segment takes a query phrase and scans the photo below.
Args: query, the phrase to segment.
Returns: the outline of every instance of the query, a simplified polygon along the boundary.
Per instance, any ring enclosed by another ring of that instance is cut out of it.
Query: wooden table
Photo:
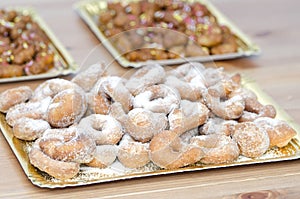
[[[300,160],[211,170],[137,179],[79,187],[52,190],[39,188],[32,185],[23,172],[17,160],[2,134],[0,134],[0,175],[1,179],[0,186],[0,198],[124,198],[227,198],[251,198],[255,192],[263,196],[278,196],[278,198],[298,198],[300,193]],[[254,1],[226,0],[213,0],[214,4],[255,41],[262,49],[262,55],[254,57],[237,59],[232,61],[216,62],[217,66],[224,66],[227,71],[240,71],[248,75],[257,81],[266,93],[271,96],[300,125],[300,55],[299,51],[300,41],[299,37],[300,33],[299,12],[300,2],[296,0],[283,1],[259,0]],[[113,59],[108,52],[100,46],[96,38],[73,10],[72,5],[76,1],[45,0],[41,1],[33,0],[12,0],[10,1],[0,1],[0,7],[9,6],[30,5],[34,7],[54,32],[58,38],[69,51],[79,65],[85,67],[98,61],[109,61]],[[0,92],[6,89],[26,84],[35,87],[43,81],[35,81],[5,84],[0,84]],[[115,63],[109,70],[117,74],[121,74],[127,71]]]

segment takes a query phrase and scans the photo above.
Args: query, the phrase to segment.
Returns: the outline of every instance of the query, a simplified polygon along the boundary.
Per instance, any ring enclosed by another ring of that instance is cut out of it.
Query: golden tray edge
[[[59,188],[79,186],[100,183],[131,179],[133,178],[148,177],[160,175],[181,173],[183,172],[200,171],[210,169],[222,168],[255,164],[292,160],[299,159],[300,157],[300,126],[294,122],[290,116],[269,96],[261,90],[257,83],[249,78],[243,76],[243,85],[257,94],[259,99],[262,103],[274,105],[278,114],[276,118],[281,119],[286,121],[296,130],[297,134],[287,146],[281,149],[271,149],[267,153],[260,157],[255,159],[246,158],[241,155],[238,160],[232,163],[215,165],[209,165],[197,164],[182,168],[169,170],[160,169],[151,163],[143,168],[133,170],[129,170],[118,166],[119,162],[117,160],[111,168],[103,169],[91,168],[82,166],[79,175],[73,179],[63,181],[57,180],[34,168],[30,163],[26,151],[29,148],[25,141],[20,140],[14,137],[12,133],[12,128],[6,123],[4,114],[0,113],[0,128],[9,145],[17,158],[22,168],[30,181],[36,186],[46,188]],[[111,175],[106,172],[113,172],[118,173]],[[276,154],[276,150],[281,153]]]
[[[137,68],[146,65],[150,63],[155,63],[163,65],[171,65],[180,64],[193,61],[206,62],[220,60],[224,60],[233,59],[241,57],[246,57],[260,54],[261,50],[258,45],[252,42],[249,37],[245,34],[235,25],[229,20],[211,3],[207,0],[184,0],[190,2],[199,2],[207,6],[207,7],[215,17],[216,16],[220,23],[228,26],[231,30],[237,37],[239,45],[240,50],[238,52],[225,54],[204,56],[186,57],[182,58],[161,60],[150,60],[143,62],[131,62],[124,58],[117,50],[102,33],[95,22],[92,17],[93,13],[98,13],[102,6],[107,3],[107,1],[99,0],[83,0],[74,4],[73,7],[74,9],[89,28],[96,36],[102,43],[105,47],[117,61],[121,65],[124,67],[132,67]],[[135,0],[125,0],[124,2],[129,2]]]
[[[56,77],[62,75],[67,75],[75,73],[79,72],[78,71],[78,66],[69,53],[63,45],[57,38],[54,33],[49,27],[46,23],[34,9],[30,7],[9,7],[8,10],[12,10],[12,9],[22,13],[26,13],[30,15],[43,31],[50,41],[52,49],[54,51],[56,58],[63,65],[58,68],[52,69],[47,72],[41,74],[25,76],[6,78],[0,78],[0,83],[5,83],[21,81],[22,81],[51,78]]]

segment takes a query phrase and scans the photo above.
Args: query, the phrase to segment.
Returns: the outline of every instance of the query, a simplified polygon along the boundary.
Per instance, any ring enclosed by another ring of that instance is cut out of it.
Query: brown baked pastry
[[[32,147],[28,145],[30,163],[41,170],[58,179],[64,180],[76,176],[80,168],[80,164],[91,167],[114,169],[115,165],[137,170],[149,168],[144,166],[158,167],[162,169],[175,169],[196,164],[223,164],[235,162],[241,155],[250,158],[259,158],[274,147],[285,147],[298,134],[287,122],[274,118],[276,114],[275,108],[270,105],[262,105],[256,95],[242,86],[240,74],[230,75],[225,73],[222,68],[205,68],[201,63],[188,63],[166,72],[164,68],[158,65],[151,65],[136,70],[129,80],[115,76],[103,76],[99,73],[91,76],[92,80],[86,83],[81,82],[93,72],[89,71],[71,81],[60,79],[53,79],[45,81],[32,92],[29,88],[22,87],[6,91],[0,95],[5,98],[0,104],[7,109],[6,118],[7,123],[12,127],[14,136],[25,141],[35,141]],[[177,92],[178,87],[172,85],[166,76],[184,83],[197,92],[197,96],[191,101],[179,97],[193,98],[186,95],[185,91]],[[244,116],[251,112],[250,118]],[[80,86],[85,86],[85,92]],[[89,112],[85,111],[89,105]]]
[[[196,136],[192,138],[191,139],[191,143],[197,145],[202,149],[204,154],[200,162],[206,164],[214,164],[229,163],[235,161],[239,156],[240,152],[239,148],[237,144],[230,136],[214,134],[209,134],[211,135],[206,135]]]
[[[204,155],[202,150],[197,145],[191,144],[183,143],[178,135],[176,131],[163,131],[162,133],[156,134],[150,142],[150,158],[154,163],[162,168],[173,169],[183,167],[195,163],[201,159]]]
[[[101,11],[99,15],[99,21],[98,25],[100,29],[112,42],[120,53],[122,55],[130,61],[145,61],[150,60],[173,59],[182,57],[197,56],[206,56],[212,54],[222,54],[238,52],[238,45],[235,37],[228,27],[218,22],[215,16],[213,16],[205,5],[199,2],[187,2],[171,0],[172,1],[156,1],[144,0],[142,1],[126,3],[112,2],[107,3],[107,9]]]
[[[47,120],[52,127],[57,127],[61,128],[70,126],[71,125],[80,121],[81,117],[85,114],[87,107],[87,103],[85,97],[85,95],[79,90],[71,89],[67,89],[55,95],[50,104],[48,108],[47,115]]]
[[[131,168],[137,168],[145,166],[146,164],[150,162],[149,153],[149,144],[147,143],[143,143],[136,141],[135,141],[127,134],[125,134],[122,139],[119,145],[118,156],[117,156],[119,161],[126,167]]]
[[[15,105],[25,102],[30,99],[32,95],[32,91],[30,87],[26,86],[20,86],[22,87],[13,88],[5,91],[0,94],[0,100],[1,98],[0,105],[0,112],[6,113],[9,109]]]
[[[110,115],[117,119],[122,125],[126,132],[135,140],[142,142],[147,142],[152,139],[153,136],[162,132],[166,128],[168,124],[166,115],[162,113],[154,113],[148,110],[140,108],[134,108],[127,114],[126,115],[119,103],[114,103],[112,107]]]
[[[69,162],[88,163],[94,158],[94,154],[96,149],[96,145],[93,139],[76,127],[72,126],[73,127],[66,128],[54,129],[50,129],[46,130],[39,140],[37,141],[41,150],[48,156],[53,159],[61,161]]]
[[[98,97],[104,98],[103,97],[107,99],[107,101],[115,102],[119,102],[122,106],[125,112],[131,111],[132,107],[132,103],[133,97],[130,92],[125,86],[125,79],[115,76],[108,76],[100,78],[93,88],[91,92],[92,93],[93,93],[97,100]],[[105,99],[101,99],[100,102],[102,101],[106,101]]]
[[[195,128],[204,124],[207,120],[209,116],[209,110],[205,105],[200,102],[191,102],[186,100],[182,100],[180,104],[180,108],[174,108],[170,113],[168,116],[169,124],[169,129],[172,131],[176,131],[180,135],[185,132]]]
[[[79,172],[80,168],[80,164],[78,163],[72,162],[68,162],[55,160],[51,158],[41,151],[41,150],[38,145],[38,142],[36,142],[33,147],[28,154],[30,162],[32,165],[54,177],[61,180],[69,179],[76,176]]]
[[[26,75],[31,75],[43,73],[48,71],[53,68],[55,64],[54,53],[50,46],[50,42],[47,36],[39,26],[30,15],[25,14],[18,12],[14,10],[2,10],[2,14],[0,16],[1,23],[0,26],[0,55],[0,78],[5,78],[16,77]]]
[[[157,64],[153,64],[155,65],[148,65],[137,70],[135,72],[129,79],[126,83],[125,85],[132,94],[134,97],[146,88],[153,85],[158,84],[163,82],[165,76],[165,72],[162,66],[161,66]]]
[[[286,146],[297,133],[295,130],[284,121],[267,117],[262,117],[255,120],[254,121],[255,124],[266,131],[268,133],[270,141],[270,147],[276,146],[278,147],[282,147]]]
[[[241,154],[247,157],[254,158],[258,157],[264,154],[268,149],[270,145],[270,140],[268,135],[266,131],[265,130],[260,128],[255,124],[251,122],[246,122],[242,123],[235,124],[235,128],[233,134],[233,138],[237,143],[240,149]]]
[[[21,103],[14,106],[7,111],[6,115],[6,119],[7,123],[11,126],[14,126],[19,119],[23,118],[42,119],[46,119],[47,111],[51,101],[51,97],[48,97],[40,101],[36,101],[32,102],[32,101],[25,103]]]
[[[89,162],[93,159],[96,147],[95,142],[90,138],[81,132],[80,133],[76,127],[72,127],[65,129],[49,129],[44,133],[42,137],[36,140],[33,145],[29,152],[29,160],[32,165],[54,177],[61,180],[69,179],[76,176],[79,172],[80,168],[80,163],[85,163]]]

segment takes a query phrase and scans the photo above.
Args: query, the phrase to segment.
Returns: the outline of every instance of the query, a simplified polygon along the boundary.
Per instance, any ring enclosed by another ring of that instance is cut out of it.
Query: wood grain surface
[[[17,160],[2,134],[0,134],[0,198],[129,198],[219,198],[230,199],[239,198],[243,199],[247,198],[299,198],[300,192],[300,160],[228,168],[153,177],[99,184],[87,186],[52,190],[39,188],[31,184],[23,172]],[[277,0],[254,0],[250,1],[232,0],[213,0],[212,2],[230,19],[256,43],[262,48],[262,55],[249,58],[242,58],[228,61],[216,62],[216,66],[222,66],[228,71],[239,71],[249,76],[258,82],[263,90],[275,100],[296,122],[300,125],[300,53],[299,49],[300,43],[300,19],[300,1],[294,0],[283,1]],[[84,68],[95,62],[102,61],[109,62],[113,60],[110,54],[102,47],[97,39],[75,12],[72,7],[74,0],[9,0],[0,0],[0,7],[23,6],[31,6],[35,8],[80,66]],[[31,81],[5,84],[0,84],[0,91],[21,85],[30,85],[33,89],[44,80]],[[109,72],[119,75],[125,74],[128,70],[123,68],[114,62],[109,68]]]

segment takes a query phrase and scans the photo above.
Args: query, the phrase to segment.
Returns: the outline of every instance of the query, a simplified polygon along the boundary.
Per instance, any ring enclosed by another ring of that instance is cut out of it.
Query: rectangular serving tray
[[[149,64],[149,62],[153,63],[157,63],[163,65],[173,65],[188,62],[194,61],[205,62],[217,60],[223,60],[232,59],[240,57],[246,57],[260,54],[261,51],[259,47],[255,44],[236,26],[229,20],[211,3],[207,0],[184,0],[191,3],[195,2],[199,2],[205,5],[215,17],[216,17],[220,24],[226,25],[236,36],[237,42],[239,46],[238,51],[234,53],[229,53],[225,54],[204,56],[188,57],[174,59],[156,60],[151,60],[143,62],[131,62],[122,56],[121,55],[109,40],[100,30],[97,25],[97,21],[99,13],[107,7],[107,1],[101,0],[84,0],[74,4],[74,8],[79,15],[82,19],[101,42],[103,46],[107,49],[118,62],[118,63],[124,67],[140,67]],[[135,0],[125,0],[121,2],[124,3],[129,2]]]
[[[82,166],[79,173],[76,177],[64,181],[55,179],[47,174],[38,170],[30,164],[27,153],[30,148],[32,143],[23,141],[18,139],[13,136],[12,129],[6,122],[4,114],[0,114],[0,128],[3,134],[29,180],[35,185],[39,187],[52,188],[60,188],[65,187],[80,186],[99,183],[143,177],[148,177],[160,175],[180,173],[190,171],[195,171],[199,172],[208,169],[214,169],[244,165],[283,161],[298,159],[300,158],[300,128],[288,115],[284,110],[280,107],[267,95],[263,92],[255,82],[250,79],[243,76],[243,85],[257,94],[260,102],[264,104],[273,104],[277,111],[277,116],[276,118],[287,121],[289,125],[297,131],[297,134],[286,147],[280,148],[273,148],[269,150],[261,157],[253,159],[240,156],[237,161],[231,163],[214,165],[194,164],[194,165],[182,168],[168,170],[160,168],[151,163],[139,169],[129,169],[124,167],[117,161],[107,168],[103,169]]]
[[[62,75],[66,75],[74,73],[76,73],[78,69],[78,66],[73,59],[66,49],[64,47],[61,42],[57,39],[55,35],[47,25],[45,22],[38,14],[33,8],[25,7],[13,7],[11,8],[7,8],[7,10],[15,10],[23,14],[30,15],[34,21],[38,24],[45,34],[49,39],[50,43],[50,48],[54,51],[55,57],[54,56],[55,62],[55,67],[46,72],[41,74],[40,74],[25,76],[6,78],[0,78],[0,83],[4,83],[22,81],[40,79],[56,77]]]

